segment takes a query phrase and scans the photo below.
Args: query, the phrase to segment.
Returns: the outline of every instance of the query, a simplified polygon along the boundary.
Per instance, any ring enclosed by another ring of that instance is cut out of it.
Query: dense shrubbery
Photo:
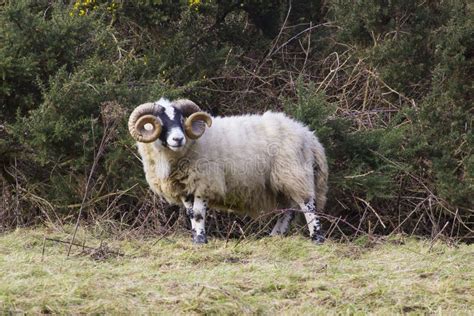
[[[293,1],[291,7],[281,1],[234,1],[230,2],[194,1],[170,4],[159,1],[122,2],[110,0],[79,1],[69,4],[22,0],[9,2],[1,7],[0,26],[1,31],[0,68],[3,79],[0,90],[2,129],[0,143],[3,194],[0,227],[31,223],[36,216],[65,219],[75,215],[83,195],[88,195],[85,216],[91,219],[115,217],[133,226],[148,222],[150,210],[163,208],[147,192],[133,146],[125,128],[127,112],[141,102],[165,95],[171,97],[184,96],[195,100],[211,113],[221,115],[269,110],[284,110],[316,130],[328,152],[331,172],[331,186],[327,220],[346,233],[359,230],[386,233],[396,230],[433,234],[472,236],[473,186],[472,84],[473,18],[468,5],[462,1],[425,3],[403,0],[394,1],[322,2]]]

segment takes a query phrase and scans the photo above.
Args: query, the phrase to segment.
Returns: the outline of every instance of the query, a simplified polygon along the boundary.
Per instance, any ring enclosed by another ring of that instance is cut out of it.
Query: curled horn
[[[204,133],[205,129],[205,127],[204,122],[209,127],[213,126],[212,125],[212,120],[211,118],[207,113],[203,112],[198,112],[194,113],[186,119],[185,124],[185,131],[187,136],[192,139],[196,139],[200,137]]]
[[[181,111],[186,118],[187,118],[184,124],[186,134],[189,138],[194,139],[201,137],[205,130],[205,125],[211,127],[212,123],[212,119],[208,113],[202,112],[198,105],[191,101],[186,99],[181,99],[173,102],[173,106]]]
[[[149,143],[155,141],[160,135],[162,127],[161,120],[157,116],[163,108],[161,106],[155,103],[146,103],[138,106],[131,114],[128,123],[129,131],[131,135],[136,141],[145,143]],[[152,129],[145,128],[146,124],[151,124]]]

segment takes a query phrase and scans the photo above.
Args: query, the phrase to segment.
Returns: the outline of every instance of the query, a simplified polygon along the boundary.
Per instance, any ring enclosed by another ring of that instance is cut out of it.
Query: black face
[[[184,118],[181,112],[175,108],[171,106],[165,106],[158,116],[162,122],[162,130],[159,139],[164,147],[168,147],[172,149],[180,148],[184,145],[185,141],[185,135],[183,126],[184,122]]]

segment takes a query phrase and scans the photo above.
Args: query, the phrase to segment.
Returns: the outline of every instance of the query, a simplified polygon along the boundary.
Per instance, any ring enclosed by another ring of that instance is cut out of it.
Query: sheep
[[[247,115],[224,117],[213,117],[202,111],[193,101],[182,99],[172,101],[162,98],[158,101],[143,104],[134,109],[130,116],[128,125],[130,134],[137,142],[138,151],[141,156],[146,179],[151,189],[170,204],[183,205],[191,221],[193,242],[197,244],[207,243],[205,224],[205,215],[209,207],[218,210],[229,210],[240,214],[255,217],[263,212],[284,208],[294,209],[279,218],[271,233],[272,236],[285,234],[294,216],[294,211],[297,207],[304,213],[312,240],[316,243],[323,243],[324,237],[316,211],[322,212],[326,202],[328,170],[325,151],[318,139],[307,127],[282,113],[268,111],[261,115]]]

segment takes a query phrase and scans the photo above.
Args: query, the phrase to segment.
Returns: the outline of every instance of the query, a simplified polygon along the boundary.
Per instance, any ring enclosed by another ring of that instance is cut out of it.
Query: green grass
[[[42,256],[43,236],[65,239],[68,235],[44,228],[36,229],[21,229],[0,236],[0,312],[54,313],[124,313],[203,314],[272,314],[276,313],[295,314],[411,313],[472,314],[474,303],[474,246],[462,244],[455,247],[438,242],[431,247],[430,241],[398,237],[369,247],[362,238],[359,242],[342,244],[330,241],[321,246],[314,245],[302,236],[245,240],[237,245],[237,240],[211,239],[208,245],[201,247],[192,245],[188,236],[179,235],[158,241],[150,239],[109,240],[109,247],[124,253],[123,257],[111,257],[99,260],[75,247],[71,257],[67,258],[67,245],[48,241]],[[86,238],[87,245],[96,246],[100,243],[92,233],[80,230],[79,239]]]

